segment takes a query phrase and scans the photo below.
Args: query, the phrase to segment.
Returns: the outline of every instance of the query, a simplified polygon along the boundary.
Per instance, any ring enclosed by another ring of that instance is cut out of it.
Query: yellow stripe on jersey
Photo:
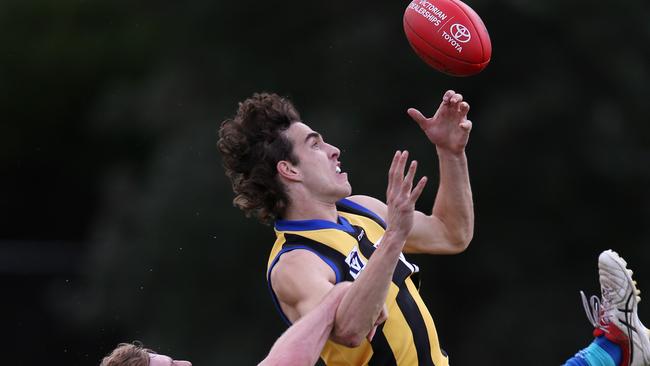
[[[411,294],[415,294],[413,297],[422,315],[426,325],[428,334],[430,335],[432,344],[439,344],[439,340],[437,334],[436,328],[432,317],[412,281],[408,281],[406,284]],[[446,356],[442,354],[441,350],[431,347],[431,357],[435,365],[448,365],[448,360]]]
[[[402,356],[395,361],[400,365],[417,365],[417,353],[413,339],[413,335],[410,331],[406,332],[403,324],[408,324],[402,312],[397,305],[397,301],[386,301],[392,306],[388,308],[389,318],[385,323],[383,330],[391,347],[393,354]],[[391,284],[388,295],[388,299],[396,299],[399,289],[395,284]]]

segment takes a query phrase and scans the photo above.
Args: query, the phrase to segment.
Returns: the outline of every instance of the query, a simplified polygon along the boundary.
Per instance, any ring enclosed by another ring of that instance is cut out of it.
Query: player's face
[[[156,354],[150,353],[150,361],[149,366],[193,366],[189,361],[174,360],[169,357],[165,355]]]
[[[341,171],[339,159],[340,155],[340,150],[334,146],[326,143],[321,135],[302,122],[294,122],[286,132],[286,135],[293,144],[293,151],[299,162],[297,166],[301,173],[302,183],[314,194],[325,200],[330,200],[334,202],[351,194],[351,186],[348,181],[347,174]]]

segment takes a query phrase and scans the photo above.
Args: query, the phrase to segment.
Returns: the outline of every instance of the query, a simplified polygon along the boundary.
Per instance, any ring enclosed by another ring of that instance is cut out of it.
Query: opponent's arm
[[[452,254],[461,252],[467,248],[473,236],[474,224],[474,216],[472,196],[465,150],[472,124],[466,117],[470,107],[463,99],[462,95],[450,90],[445,93],[441,104],[433,117],[427,118],[414,108],[408,109],[408,114],[417,122],[431,142],[436,145],[440,170],[440,181],[435,201],[430,216],[416,210],[413,228],[408,237],[404,250],[411,253]],[[369,196],[352,196],[350,199],[370,209],[382,217],[386,216],[387,206],[382,202]]]
[[[315,364],[326,341],[329,337],[334,324],[336,310],[343,296],[349,288],[351,282],[342,282],[333,287],[316,307],[290,327],[274,344],[268,355],[258,366],[311,366]]]
[[[376,326],[384,320],[385,316],[382,312],[394,271],[408,234],[411,230],[415,203],[426,183],[426,178],[422,178],[412,190],[417,163],[413,162],[405,177],[404,172],[408,154],[396,152],[389,174],[389,183],[387,191],[388,204],[386,212],[387,230],[381,242],[362,271],[343,298],[336,314],[334,329],[330,339],[336,342],[351,347],[359,346],[366,335],[371,337]],[[298,249],[282,255],[271,274],[273,287],[287,316],[293,321],[303,316],[316,306],[335,281],[333,271],[313,253]]]

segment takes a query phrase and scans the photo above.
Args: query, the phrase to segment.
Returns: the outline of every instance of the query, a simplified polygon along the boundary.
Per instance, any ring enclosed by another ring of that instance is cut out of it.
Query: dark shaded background
[[[264,277],[267,255],[274,237],[271,229],[246,218],[231,205],[232,194],[215,148],[217,125],[233,113],[238,102],[258,90],[274,91],[292,97],[306,121],[344,151],[341,158],[356,191],[384,198],[386,171],[395,148],[409,149],[430,177],[437,169],[434,149],[404,111],[412,105],[432,114],[445,89],[460,90],[471,104],[474,127],[468,150],[476,209],[476,237],[467,252],[454,257],[412,257],[422,268],[423,296],[435,318],[444,348],[451,354],[453,364],[557,365],[589,342],[591,330],[579,303],[577,290],[598,291],[596,259],[599,252],[612,246],[628,259],[642,288],[650,288],[650,193],[650,7],[645,0],[625,0],[614,3],[584,1],[474,0],[468,3],[484,18],[493,42],[493,61],[482,74],[469,78],[452,78],[433,71],[414,55],[404,37],[400,18],[408,2],[243,2],[201,1],[184,2],[59,0],[5,0],[0,3],[0,229],[0,284],[2,291],[2,363],[10,364],[94,365],[120,341],[140,340],[161,352],[190,359],[197,365],[251,365],[262,359],[284,327],[270,301]],[[431,184],[421,200],[421,210],[428,210],[436,191]],[[642,301],[640,311],[650,323],[650,305]]]

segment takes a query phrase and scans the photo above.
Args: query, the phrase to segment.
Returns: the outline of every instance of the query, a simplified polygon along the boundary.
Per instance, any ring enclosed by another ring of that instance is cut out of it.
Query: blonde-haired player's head
[[[132,344],[128,343],[120,343],[108,356],[104,357],[100,365],[101,366],[191,366],[191,363],[187,361],[175,360],[165,355],[158,354],[151,350],[144,347],[140,344],[136,342]]]

